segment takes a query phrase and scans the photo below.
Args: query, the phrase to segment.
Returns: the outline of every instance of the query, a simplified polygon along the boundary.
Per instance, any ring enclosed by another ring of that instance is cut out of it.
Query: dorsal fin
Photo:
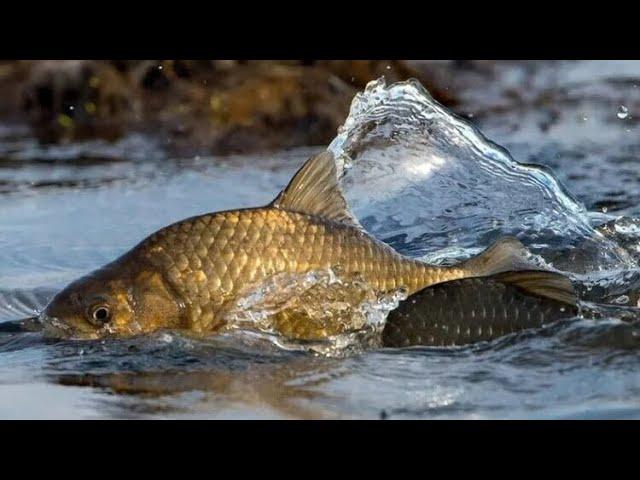
[[[497,241],[483,252],[461,264],[461,267],[474,276],[488,276],[507,271],[522,270],[535,270],[540,268],[527,259],[529,252],[519,240],[514,237],[503,237]]]
[[[339,188],[335,161],[331,152],[325,151],[309,159],[294,176],[287,186],[270,205],[276,208],[320,217],[324,219],[347,224],[360,228],[359,224],[348,211],[346,202]]]
[[[569,278],[561,274],[547,271],[515,271],[513,272],[506,272],[493,276],[493,279],[518,287],[526,292],[540,297],[547,298],[573,306],[577,306],[577,298],[572,283]]]

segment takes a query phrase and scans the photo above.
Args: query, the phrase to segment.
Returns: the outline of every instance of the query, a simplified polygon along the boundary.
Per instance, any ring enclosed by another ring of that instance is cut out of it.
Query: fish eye
[[[106,305],[99,304],[101,305],[96,305],[90,308],[89,312],[89,321],[95,325],[99,326],[103,325],[110,320],[111,314],[110,308]]]

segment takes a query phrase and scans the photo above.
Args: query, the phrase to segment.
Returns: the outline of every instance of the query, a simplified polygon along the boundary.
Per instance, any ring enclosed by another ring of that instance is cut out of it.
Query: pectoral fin
[[[516,287],[529,294],[561,302],[573,306],[577,306],[577,298],[572,283],[569,278],[561,274],[547,271],[515,271],[511,272],[505,272],[494,276],[493,279]]]

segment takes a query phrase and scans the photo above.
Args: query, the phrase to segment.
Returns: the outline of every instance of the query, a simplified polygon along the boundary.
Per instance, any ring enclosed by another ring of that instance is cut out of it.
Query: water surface
[[[637,264],[640,242],[640,187],[635,112],[640,112],[640,64],[609,64],[608,76],[594,63],[541,67],[535,75],[543,98],[555,98],[555,102],[531,100],[521,106],[479,116],[476,123],[483,133],[441,108],[414,84],[390,87],[377,83],[354,102],[349,120],[330,147],[345,170],[341,182],[354,213],[368,230],[403,253],[437,263],[452,263],[471,256],[505,233],[517,236],[531,249],[539,263],[571,275],[584,301],[607,303],[610,307],[596,307],[598,318],[579,318],[469,347],[445,348],[371,349],[332,357],[284,349],[266,336],[244,331],[205,339],[171,331],[133,339],[80,342],[43,340],[38,333],[0,333],[0,418],[640,418],[640,325],[637,314],[640,273]],[[132,136],[115,143],[89,142],[64,146],[39,146],[22,126],[5,125],[0,130],[0,323],[34,314],[64,284],[123,253],[148,234],[172,222],[205,212],[269,203],[303,161],[322,146],[256,156],[169,158],[148,138]],[[617,115],[621,104],[629,109],[625,119]],[[548,169],[521,164],[545,164]]]

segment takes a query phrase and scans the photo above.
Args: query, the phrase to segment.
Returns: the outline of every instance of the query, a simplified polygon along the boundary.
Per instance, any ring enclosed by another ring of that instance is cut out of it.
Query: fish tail
[[[409,293],[413,293],[431,285],[460,279],[491,276],[502,272],[528,270],[540,270],[527,259],[528,251],[520,241],[513,237],[504,237],[476,256],[458,265],[447,267],[440,267],[426,264],[416,260],[414,266],[418,268],[416,273],[411,279]]]
[[[482,277],[489,276],[509,271],[534,270],[539,270],[539,267],[533,264],[529,259],[530,254],[526,248],[519,240],[514,237],[505,237],[500,239],[481,253],[475,257],[470,259],[458,266],[461,269],[465,272],[465,276],[474,277]]]
[[[559,302],[575,307],[579,304],[571,279],[559,273],[538,270],[530,271],[521,271],[505,272],[494,276],[493,279],[500,282],[511,285],[522,290],[526,293],[532,295],[545,299],[553,300]]]
[[[530,253],[520,241],[513,237],[505,237],[497,241],[483,252],[459,266],[465,277],[490,277],[504,283],[508,283],[525,291],[530,294],[575,306],[578,302],[574,289],[569,278],[561,274],[542,270],[529,259]]]

